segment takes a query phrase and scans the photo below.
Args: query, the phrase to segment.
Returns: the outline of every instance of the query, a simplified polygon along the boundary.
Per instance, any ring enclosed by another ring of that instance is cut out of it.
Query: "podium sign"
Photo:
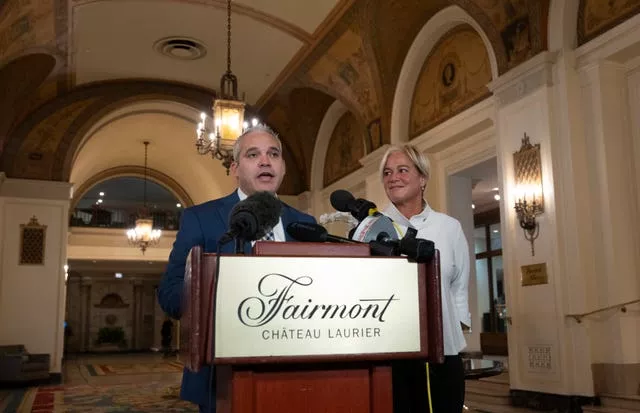
[[[421,351],[421,337],[418,266],[404,259],[396,258],[224,256],[220,258],[220,265],[216,296],[214,357],[217,364],[234,359],[259,359],[298,356],[333,359],[336,355],[379,355],[384,359],[390,353],[417,353]]]

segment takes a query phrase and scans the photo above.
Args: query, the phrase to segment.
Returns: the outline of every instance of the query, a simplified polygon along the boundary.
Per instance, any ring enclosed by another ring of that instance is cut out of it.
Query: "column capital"
[[[505,106],[516,101],[545,86],[550,86],[553,84],[552,77],[552,68],[557,58],[558,53],[554,52],[544,51],[494,80],[487,85],[496,97],[500,106]]]

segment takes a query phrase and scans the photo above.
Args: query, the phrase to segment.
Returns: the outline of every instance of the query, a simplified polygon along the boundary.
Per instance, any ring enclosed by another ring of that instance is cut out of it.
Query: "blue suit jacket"
[[[182,313],[182,302],[185,266],[187,257],[191,248],[196,245],[202,245],[205,252],[216,252],[218,239],[228,230],[228,217],[233,206],[240,201],[236,190],[233,193],[225,197],[188,208],[184,210],[181,219],[180,229],[177,234],[166,270],[161,280],[158,290],[158,298],[161,308],[173,318],[179,319]],[[206,407],[209,403],[209,392],[215,390],[210,386],[211,366],[204,366],[197,374],[184,369],[181,390],[181,398]],[[292,222],[316,222],[312,216],[301,212],[283,203],[282,221],[284,226],[287,241],[293,241],[286,232],[287,225]],[[229,242],[220,251],[224,253],[234,253],[234,242]],[[210,396],[215,407],[215,392]]]

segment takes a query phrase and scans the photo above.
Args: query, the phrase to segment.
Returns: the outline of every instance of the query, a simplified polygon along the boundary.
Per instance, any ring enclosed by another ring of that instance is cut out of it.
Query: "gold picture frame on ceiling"
[[[20,224],[20,234],[19,265],[44,265],[45,257],[46,234],[47,226],[39,224],[37,217],[34,215],[27,224]]]

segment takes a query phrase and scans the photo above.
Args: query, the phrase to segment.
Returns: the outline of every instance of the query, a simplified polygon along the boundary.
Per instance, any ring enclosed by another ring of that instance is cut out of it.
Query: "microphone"
[[[300,222],[293,222],[288,225],[286,229],[289,235],[297,241],[306,242],[325,242],[348,243],[354,243],[356,242],[347,238],[331,235],[323,226],[314,223]]]
[[[405,255],[410,259],[420,263],[429,262],[433,257],[435,253],[435,245],[433,241],[419,238],[416,238],[417,230],[414,228],[408,228],[404,238],[399,240],[391,238],[386,232],[379,233],[376,240],[381,244],[392,248],[393,255]]]
[[[298,241],[307,242],[329,242],[344,243],[363,244],[363,243],[345,238],[329,234],[325,228],[318,224],[302,222],[292,222],[287,227],[287,231],[289,235]],[[393,245],[373,240],[368,243],[372,256],[398,256],[397,248]]]
[[[350,212],[359,222],[369,216],[378,213],[376,206],[373,202],[360,198],[356,199],[351,193],[345,190],[335,190],[330,197],[330,202],[333,208],[342,212]]]
[[[388,217],[378,212],[376,205],[372,202],[361,198],[357,199],[349,192],[345,190],[336,190],[331,194],[330,199],[331,205],[337,210],[343,212],[350,212],[352,216],[360,222],[357,227],[350,232],[349,237],[356,241],[368,243],[376,240],[377,235],[383,231],[398,239],[398,231],[393,221]]]
[[[349,236],[353,241],[368,243],[372,246],[372,251],[378,253],[375,255],[392,255],[397,256],[404,255],[417,262],[429,262],[435,253],[435,246],[433,241],[416,238],[417,230],[399,225],[390,218],[378,211],[376,205],[372,202],[361,198],[357,199],[349,192],[345,190],[335,190],[330,197],[331,205],[337,210],[343,212],[350,212],[360,223],[350,232]],[[398,236],[406,229],[405,235],[401,240]]]
[[[253,194],[236,204],[232,209],[229,216],[229,229],[221,238],[219,242],[223,244],[229,242],[232,238],[237,238],[247,241],[252,241],[260,239],[269,231],[278,224],[282,208],[282,204],[271,192],[261,191]]]

